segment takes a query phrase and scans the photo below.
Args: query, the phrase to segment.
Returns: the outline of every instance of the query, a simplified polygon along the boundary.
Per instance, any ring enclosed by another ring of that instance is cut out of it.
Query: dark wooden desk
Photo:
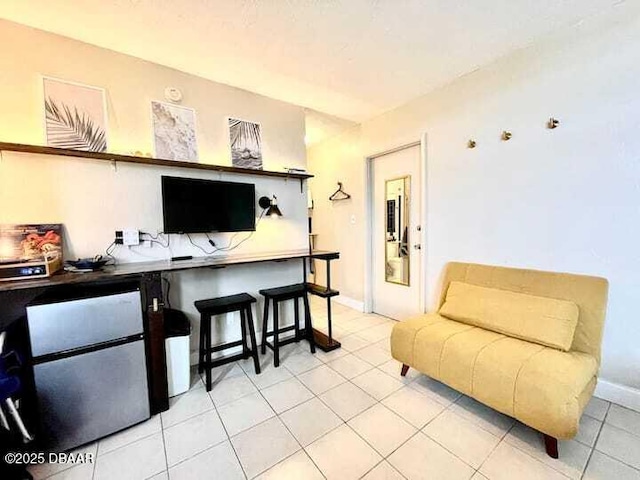
[[[136,284],[140,288],[145,321],[145,333],[149,374],[150,402],[152,414],[169,409],[165,355],[162,277],[162,273],[203,268],[218,269],[238,265],[301,260],[302,266],[302,281],[306,283],[307,259],[333,260],[339,258],[339,252],[298,250],[249,255],[238,255],[223,257],[201,257],[190,260],[174,261],[169,260],[123,264],[113,267],[106,267],[103,271],[86,273],[76,273],[62,272],[45,279],[25,280],[0,282],[0,331],[17,321],[26,318],[26,308],[30,303],[46,294],[56,294],[63,295],[67,292],[84,292],[88,295],[101,288],[107,288],[111,285],[126,283]]]

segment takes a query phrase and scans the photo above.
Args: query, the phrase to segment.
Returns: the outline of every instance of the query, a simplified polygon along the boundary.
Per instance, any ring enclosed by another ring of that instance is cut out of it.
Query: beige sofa
[[[398,323],[392,331],[391,342],[392,356],[403,364],[402,375],[411,367],[505,414],[513,417],[543,433],[548,454],[557,459],[557,439],[569,439],[576,435],[581,415],[595,388],[600,360],[601,341],[607,303],[608,283],[606,279],[577,275],[461,263],[449,263],[445,272],[438,313],[430,313]]]

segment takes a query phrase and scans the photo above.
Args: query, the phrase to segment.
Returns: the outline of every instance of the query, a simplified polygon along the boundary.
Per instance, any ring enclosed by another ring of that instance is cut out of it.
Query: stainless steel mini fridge
[[[64,451],[95,440],[150,418],[150,413],[141,300],[139,290],[115,294],[27,306],[28,325],[33,359],[35,383],[42,425],[43,442],[51,451]]]

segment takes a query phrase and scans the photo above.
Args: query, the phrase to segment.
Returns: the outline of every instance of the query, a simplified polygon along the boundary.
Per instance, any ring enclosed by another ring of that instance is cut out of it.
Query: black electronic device
[[[172,234],[255,231],[255,188],[253,184],[195,179],[179,177],[162,176],[162,189],[164,233]]]

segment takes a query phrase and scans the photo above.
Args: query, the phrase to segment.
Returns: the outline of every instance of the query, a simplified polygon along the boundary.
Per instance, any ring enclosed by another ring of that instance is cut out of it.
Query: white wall
[[[309,150],[310,171],[323,173],[312,185],[314,192],[328,187],[328,177],[347,176],[352,180],[353,205],[331,225],[332,230],[350,229],[344,219],[364,211],[364,191],[358,189],[366,156],[427,137],[427,213],[426,217],[427,295],[431,309],[435,305],[439,278],[446,262],[455,260],[590,274],[606,277],[610,282],[610,298],[604,338],[600,393],[611,397],[625,391],[626,404],[640,409],[640,324],[637,320],[640,278],[640,135],[640,98],[637,87],[640,76],[640,23],[637,6],[621,5],[610,15],[594,18],[466,76],[441,89],[375,119],[345,134],[342,140],[360,148],[348,153],[338,136]],[[359,295],[362,289],[346,286],[364,284],[363,237],[355,234],[340,267],[350,274],[339,278],[339,286]],[[315,218],[329,218],[330,204],[316,202]],[[547,130],[544,123],[552,115],[562,122],[557,130]],[[514,133],[511,142],[501,142],[499,133],[506,128]],[[331,231],[319,230],[327,241],[322,247],[333,248]],[[477,139],[478,147],[472,150],[465,148],[468,138]]]
[[[41,75],[47,75],[106,88],[109,120],[109,152],[124,153],[137,151],[152,152],[150,100],[163,100],[164,87],[175,86],[184,92],[183,104],[197,110],[197,138],[201,162],[230,165],[226,117],[231,116],[256,121],[262,124],[264,169],[281,171],[284,166],[306,167],[304,109],[190,75],[158,65],[58,36],[0,20],[0,44],[12,47],[0,49],[0,141],[34,144],[44,144]],[[0,160],[0,223],[36,223],[59,222],[65,225],[66,254],[69,259],[102,253],[112,241],[115,229],[136,228],[154,234],[162,230],[160,175],[172,175],[255,183],[257,196],[276,194],[285,217],[277,220],[263,219],[253,237],[232,253],[237,254],[302,249],[307,247],[306,192],[301,192],[299,181],[120,163],[114,169],[108,162],[4,152]],[[197,347],[198,320],[192,305],[195,299],[245,291],[257,295],[257,289],[302,281],[302,270],[299,262],[282,263],[173,274],[172,296],[173,306],[188,311],[196,327],[191,348]],[[120,262],[130,262],[184,255],[203,256],[184,237],[173,235],[170,249],[117,247],[115,254]],[[218,331],[228,331],[228,337],[238,337],[237,322],[227,319],[218,324]],[[213,236],[218,245],[227,245],[231,234],[218,234]],[[210,249],[203,236],[194,236],[205,248]],[[243,233],[236,237],[234,244],[248,235]]]

